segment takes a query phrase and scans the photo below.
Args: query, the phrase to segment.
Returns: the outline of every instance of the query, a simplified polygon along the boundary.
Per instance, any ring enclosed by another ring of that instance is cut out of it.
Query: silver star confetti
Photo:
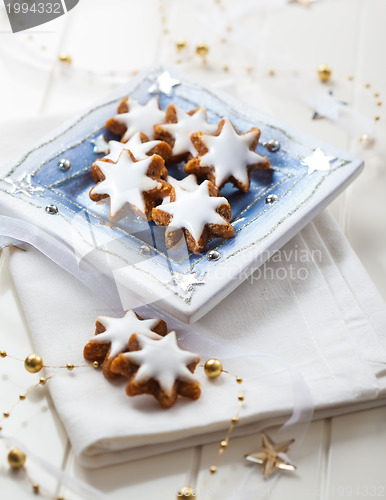
[[[173,272],[173,279],[166,283],[166,284],[178,287],[185,292],[187,292],[191,290],[193,286],[205,284],[205,281],[197,277],[197,271],[192,273],[186,274],[185,273]]]
[[[15,247],[20,249],[21,250],[25,251],[26,247],[24,243],[18,240],[4,236],[0,236],[0,250],[7,247]]]
[[[270,437],[263,433],[262,438],[262,449],[253,453],[245,455],[245,460],[262,465],[263,476],[266,481],[275,471],[277,469],[292,471],[296,470],[295,464],[292,464],[287,454],[287,452],[294,441],[293,439],[279,443],[275,443]]]
[[[25,172],[19,179],[15,179],[11,177],[4,178],[4,181],[10,184],[11,188],[7,191],[12,194],[16,194],[20,193],[26,196],[31,197],[38,193],[44,193],[44,188],[33,184],[31,181],[31,175],[29,172]]]
[[[174,92],[174,88],[182,83],[177,80],[172,78],[169,72],[165,71],[156,78],[154,82],[149,88],[149,92],[152,94],[164,94],[168,96],[172,96]]]
[[[308,174],[311,174],[316,171],[326,171],[330,170],[332,162],[336,160],[336,158],[331,156],[327,156],[321,149],[317,148],[311,156],[305,158],[301,163],[308,167]]]
[[[90,141],[94,146],[93,152],[96,154],[102,154],[102,153],[106,155],[110,153],[110,149],[109,144],[106,140],[103,134],[100,135]]]
[[[313,120],[326,118],[338,123],[341,114],[344,110],[348,103],[341,101],[339,101],[335,98],[332,90],[330,90],[327,95],[319,99],[314,101],[314,107],[315,111],[312,118]]]

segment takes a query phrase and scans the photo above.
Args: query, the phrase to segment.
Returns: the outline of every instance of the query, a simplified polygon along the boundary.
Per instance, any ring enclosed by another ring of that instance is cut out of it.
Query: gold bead
[[[204,368],[205,374],[206,374],[208,378],[217,378],[221,375],[222,371],[222,366],[221,362],[217,359],[210,359],[205,363]]]
[[[188,43],[185,39],[179,39],[178,41],[177,39],[176,46],[177,52],[179,52],[183,51],[183,49],[187,47]]]
[[[47,380],[46,378],[42,377],[41,379],[40,377],[39,384],[41,385],[45,385]]]
[[[350,75],[346,78],[350,81],[353,81],[354,79],[355,78],[351,75]]]
[[[19,449],[14,448],[10,451],[8,455],[8,462],[12,469],[21,469],[24,465],[26,461],[26,455]]]
[[[2,431],[2,427],[0,425],[0,431]]]
[[[208,54],[209,50],[209,48],[207,44],[205,43],[201,43],[196,46],[196,52],[199,56],[204,57]]]
[[[244,402],[244,395],[240,394],[238,397],[238,400],[242,402],[243,400]]]
[[[380,106],[378,107],[382,106],[382,102],[380,101],[378,101],[377,104],[377,106]]]
[[[30,354],[25,360],[24,364],[27,371],[31,373],[37,373],[42,370],[43,366],[43,361],[41,357],[39,355],[35,354]]]
[[[237,376],[239,377],[236,378],[236,382],[240,384],[244,381],[243,380],[242,377]]]
[[[318,71],[318,76],[321,82],[325,83],[330,79],[332,72],[331,68],[329,66],[325,65],[320,65],[318,68],[317,73]]]
[[[10,414],[9,412],[4,412],[3,415],[4,418],[9,418]]]
[[[370,83],[366,83],[365,86],[365,88],[370,88],[371,87]]]
[[[236,417],[234,417],[231,419],[231,423],[233,424],[237,424],[239,421],[240,420]]]
[[[24,394],[20,394],[19,397],[20,400],[23,401],[26,399],[26,395]]]
[[[5,358],[7,355],[8,354],[4,351],[0,351],[0,356],[1,358]]]
[[[66,367],[68,371],[69,370],[70,371],[74,369],[74,365],[71,363],[67,363]]]
[[[228,72],[229,70],[229,66],[227,65],[223,65],[223,71]]]
[[[64,500],[64,497],[63,496],[59,496],[58,498],[57,496],[57,500]]]
[[[182,498],[188,499],[191,500],[196,498],[195,490],[193,488],[189,487],[184,487],[180,489],[177,494],[177,499]]]
[[[360,142],[362,143],[362,147],[365,149],[370,149],[374,146],[375,142],[375,138],[368,134],[363,134],[360,138]]]
[[[269,69],[268,75],[272,77],[276,75],[275,71],[272,69],[270,71]]]
[[[64,63],[70,65],[72,64],[72,57],[67,53],[61,53],[59,56],[59,60]]]
[[[380,116],[378,115],[375,116],[375,121],[379,121],[380,120]]]
[[[92,365],[95,369],[98,369],[99,367],[100,366],[98,361],[94,361]]]
[[[374,97],[378,98],[379,97],[379,93],[377,92],[375,92],[374,95]]]
[[[217,467],[215,466],[211,466],[210,469],[209,468],[211,474],[215,474],[217,471]]]
[[[251,66],[247,66],[246,69],[247,73],[251,73],[252,71],[252,67]]]
[[[226,440],[222,440],[220,444],[221,448],[227,448],[228,446],[228,441]]]
[[[32,485],[33,493],[35,494],[39,494],[40,492],[40,488],[38,484],[34,484]]]

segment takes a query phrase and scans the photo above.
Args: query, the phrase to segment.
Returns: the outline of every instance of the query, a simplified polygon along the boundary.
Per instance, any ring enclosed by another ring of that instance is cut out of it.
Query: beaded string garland
[[[240,390],[237,396],[237,408],[230,421],[229,427],[223,439],[220,443],[218,451],[213,462],[208,471],[208,476],[204,483],[205,485],[211,475],[216,474],[223,454],[229,446],[233,430],[238,423],[245,397],[244,391],[242,387],[243,381],[242,377],[233,374],[223,369],[221,361],[217,359],[211,358],[204,364],[197,365],[203,369],[209,380],[215,380],[224,374],[234,379],[237,384],[241,386]],[[3,350],[0,353],[0,359],[8,358],[24,364],[24,368],[30,373],[35,375],[40,374],[44,368],[59,369],[70,371],[81,369],[98,369],[101,365],[96,361],[86,365],[75,365],[71,362],[58,366],[53,366],[44,364],[42,357],[34,353],[27,356],[24,360],[9,354]],[[29,476],[26,466],[28,459],[27,454],[21,449],[12,447],[8,453],[8,464],[13,471],[23,474],[24,479],[28,481],[32,492],[36,495],[55,500],[65,500],[63,496],[58,497],[50,494],[38,483],[34,479]],[[18,399],[12,406],[2,413],[0,420],[0,432],[2,432],[6,421],[10,418],[17,406],[24,401],[35,391],[40,387],[45,386],[55,375],[48,377],[40,376],[37,382],[19,395]],[[184,486],[177,491],[177,498],[196,498],[196,490],[191,486]]]

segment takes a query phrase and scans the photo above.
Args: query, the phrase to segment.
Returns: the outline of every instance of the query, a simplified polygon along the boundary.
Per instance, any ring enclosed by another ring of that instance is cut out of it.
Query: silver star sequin
[[[110,149],[109,144],[106,140],[103,134],[100,135],[90,141],[94,146],[93,152],[96,154],[100,154],[102,153],[106,155],[110,153]]]
[[[205,284],[205,281],[197,277],[197,271],[192,273],[186,274],[185,273],[173,272],[173,278],[165,284],[176,286],[185,292],[192,290],[193,286]]]
[[[174,92],[174,88],[182,83],[177,80],[172,78],[169,72],[165,71],[156,78],[154,82],[149,88],[149,92],[152,94],[164,94],[168,96],[172,96]]]
[[[314,101],[314,108],[315,110],[312,119],[315,120],[326,118],[331,120],[337,123],[342,114],[347,106],[347,103],[342,101],[338,101],[335,97],[331,89],[325,96]]]
[[[292,471],[296,470],[296,466],[292,464],[287,454],[290,447],[294,442],[293,439],[279,443],[275,443],[270,437],[263,433],[262,438],[262,448],[256,452],[245,455],[245,460],[262,465],[263,476],[266,481],[275,471],[277,469]]]
[[[20,193],[26,196],[31,197],[38,193],[44,193],[44,188],[37,185],[34,185],[31,181],[31,175],[29,172],[25,172],[19,179],[15,179],[9,176],[3,180],[11,186],[8,192],[12,194],[16,194]]]
[[[311,174],[316,171],[328,171],[331,167],[331,163],[337,159],[334,157],[325,155],[325,153],[318,147],[311,156],[305,158],[301,163],[308,167],[308,174]]]

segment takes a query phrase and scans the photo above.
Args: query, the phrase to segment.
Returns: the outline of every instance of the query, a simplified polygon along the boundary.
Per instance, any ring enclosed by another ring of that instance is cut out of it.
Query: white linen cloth
[[[345,238],[331,217],[325,213],[319,216],[294,238],[263,267],[195,325],[195,329],[223,344],[231,343],[248,350],[262,351],[280,357],[300,370],[312,393],[317,418],[386,404],[386,306]],[[170,410],[164,411],[149,397],[128,398],[125,394],[123,381],[110,383],[96,370],[85,368],[71,372],[52,370],[55,375],[49,386],[54,403],[66,428],[75,452],[83,465],[94,467],[135,459],[184,447],[221,439],[235,410],[238,387],[232,378],[225,376],[213,383],[208,382],[199,367],[198,374],[203,386],[203,396],[196,402],[180,401]],[[82,348],[93,335],[96,316],[113,314],[99,297],[37,251],[29,247],[27,252],[13,251],[9,263],[36,349],[48,365],[62,365],[68,362],[83,366]],[[226,360],[225,367],[245,378],[246,404],[235,432],[239,434],[256,431],[285,420],[291,411],[292,402],[290,381],[280,366],[257,359],[249,360]],[[3,160],[13,157],[23,141],[26,148],[63,119],[46,118],[19,124],[0,124],[0,142]],[[7,215],[1,203],[0,211]]]

